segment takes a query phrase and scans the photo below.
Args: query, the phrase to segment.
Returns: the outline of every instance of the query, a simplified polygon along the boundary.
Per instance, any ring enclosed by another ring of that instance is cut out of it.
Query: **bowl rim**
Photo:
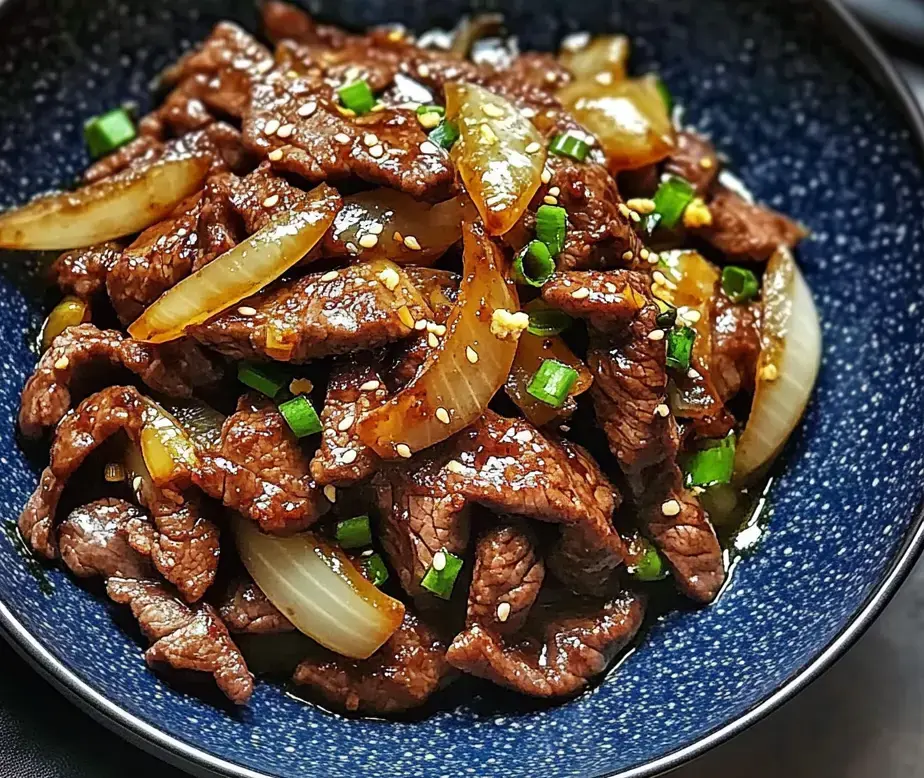
[[[113,732],[134,745],[167,763],[193,775],[223,778],[274,778],[267,774],[210,754],[171,735],[131,713],[103,695],[55,656],[18,620],[4,603],[0,600],[0,634],[26,662],[76,706]],[[901,548],[878,587],[872,591],[852,619],[817,656],[791,675],[775,692],[740,715],[692,743],[639,766],[620,771],[599,773],[587,778],[652,778],[678,768],[747,729],[791,699],[830,668],[868,629],[899,589],[924,549],[924,506],[924,502],[916,507],[916,515]],[[906,121],[919,157],[924,161],[924,112],[892,61],[872,36],[839,0],[814,0],[840,42],[893,103]]]

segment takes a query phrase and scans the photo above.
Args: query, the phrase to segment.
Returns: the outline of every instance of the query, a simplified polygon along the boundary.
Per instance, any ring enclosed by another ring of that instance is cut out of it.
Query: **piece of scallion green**
[[[542,337],[550,337],[559,334],[569,328],[573,322],[572,317],[557,309],[549,308],[529,311],[529,322],[527,330],[530,334]]]
[[[272,399],[274,399],[289,382],[289,378],[284,372],[274,365],[245,362],[239,362],[238,366],[237,375],[240,382]]]
[[[664,562],[660,554],[654,546],[646,540],[643,541],[645,549],[644,553],[633,565],[629,566],[628,570],[631,576],[637,580],[644,582],[652,582],[661,580],[668,575],[668,571]]]
[[[132,118],[124,108],[118,108],[88,120],[84,126],[84,138],[91,156],[97,158],[109,153],[124,145],[135,138],[137,134]]]
[[[388,580],[389,576],[388,570],[382,558],[377,552],[371,555],[362,559],[361,563],[366,578],[376,587],[380,587]]]
[[[536,213],[536,238],[547,246],[552,257],[557,257],[561,252],[564,246],[567,226],[567,213],[563,207],[544,204],[539,206]]]
[[[758,280],[754,272],[749,269],[738,266],[727,266],[722,270],[721,282],[722,288],[728,297],[735,303],[745,302],[756,297],[760,287]]]
[[[677,317],[677,308],[670,304],[660,300],[656,300],[660,311],[656,318],[656,322],[658,327],[665,330],[669,330],[674,327]]]
[[[693,344],[696,337],[696,331],[688,326],[670,329],[667,338],[667,355],[666,362],[668,367],[681,371],[687,371],[690,366]]]
[[[695,192],[693,186],[685,179],[678,176],[668,176],[660,184],[654,196],[655,210],[646,217],[646,230],[650,234],[658,227],[672,229],[680,222],[684,211],[694,198]]]
[[[360,79],[344,86],[338,89],[338,95],[343,106],[359,115],[367,114],[375,105],[376,99],[371,89],[368,84],[364,79]]]
[[[322,427],[320,420],[315,410],[306,397],[300,395],[279,405],[279,410],[296,437],[300,438],[315,434],[321,431]]]
[[[441,116],[445,116],[445,108],[442,106],[434,104],[424,104],[417,107],[416,113],[419,117],[426,114],[435,113]]]
[[[686,486],[710,487],[716,485],[729,483],[733,475],[736,449],[736,439],[734,434],[730,434],[710,447],[697,451],[689,457],[685,464],[685,482]]]
[[[545,358],[526,388],[528,393],[533,397],[557,409],[563,405],[579,376],[575,369],[556,360]]]
[[[549,151],[559,156],[566,156],[574,159],[579,162],[584,162],[590,152],[590,145],[582,138],[569,132],[554,136],[549,146]]]
[[[448,600],[451,596],[455,582],[463,565],[463,559],[443,549],[435,553],[432,563],[421,581],[421,586],[439,598]]]
[[[450,149],[459,138],[459,129],[455,123],[444,118],[436,128],[431,131],[428,136],[429,140],[435,144],[445,149]]]
[[[335,537],[340,546],[345,549],[352,549],[370,545],[372,541],[372,536],[369,516],[363,515],[339,521],[336,526]]]
[[[540,287],[547,283],[555,271],[555,264],[548,247],[540,240],[533,240],[517,253],[514,258],[513,269],[514,280],[519,284]]]

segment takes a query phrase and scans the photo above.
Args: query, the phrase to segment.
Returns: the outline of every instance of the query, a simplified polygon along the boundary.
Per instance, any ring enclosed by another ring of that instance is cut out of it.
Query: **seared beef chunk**
[[[542,585],[545,574],[544,563],[537,553],[532,535],[524,526],[505,524],[488,530],[479,538],[476,546],[473,576],[469,592],[466,624],[470,627],[477,624],[501,634],[511,634],[519,631],[525,622]]]
[[[227,418],[222,428],[220,443],[215,450],[202,453],[195,481],[207,494],[258,523],[263,531],[281,534],[298,532],[312,525],[329,507],[309,473],[309,458],[274,403],[266,398],[246,394],[239,402],[236,413]]]
[[[326,45],[338,49],[349,36],[339,28],[318,24],[307,14],[295,5],[277,0],[267,0],[261,4],[261,18],[264,35],[271,41],[291,40],[301,43]]]
[[[754,385],[761,348],[761,304],[757,302],[733,303],[719,286],[712,300],[711,323],[712,350],[711,354],[710,375],[721,398],[726,401],[742,391],[751,391]]]
[[[230,176],[223,180],[228,204],[242,220],[246,234],[252,234],[267,226],[273,218],[289,212],[303,208],[308,202],[307,192],[294,186],[277,174],[265,163],[244,177]],[[339,208],[339,201],[334,207]]]
[[[231,633],[268,634],[293,631],[294,627],[288,620],[266,597],[260,588],[250,578],[242,578],[233,582],[219,609],[220,616]]]
[[[118,603],[129,605],[142,631],[152,644],[145,653],[145,659],[150,666],[167,665],[178,670],[189,670],[211,674],[224,694],[235,704],[246,704],[253,692],[253,679],[242,656],[212,606],[205,604],[192,607],[185,604],[165,585],[156,581],[116,577],[110,577],[106,584],[107,592],[112,600]]]
[[[105,288],[107,274],[118,260],[121,254],[122,246],[114,241],[85,248],[77,249],[64,253],[56,259],[51,268],[51,275],[60,290],[86,300]]]
[[[708,205],[712,216],[712,224],[693,231],[733,261],[765,262],[781,244],[793,248],[808,234],[804,227],[785,216],[765,206],[750,203],[738,194],[721,187]]]
[[[320,417],[323,426],[321,443],[311,463],[311,474],[318,484],[345,487],[365,481],[373,475],[380,465],[380,458],[360,440],[356,423],[363,414],[381,405],[388,397],[377,362],[370,357],[340,361],[332,368],[325,401]]]
[[[404,620],[398,629],[377,652],[366,660],[352,660],[322,649],[314,656],[307,658],[296,668],[293,679],[296,684],[310,686],[329,704],[341,710],[378,714],[395,713],[421,705],[436,691],[449,669],[445,659],[446,646],[436,633],[408,610]]]
[[[596,329],[605,329],[621,321],[628,321],[649,303],[650,282],[647,275],[636,271],[615,270],[603,272],[558,272],[542,287],[542,296],[545,302],[575,317],[584,318]]]
[[[117,498],[105,498],[75,509],[59,527],[58,538],[61,558],[72,572],[79,577],[96,577],[153,578],[155,573],[148,559],[153,538],[153,528],[147,517],[135,506]]]
[[[408,336],[414,330],[408,321],[427,317],[406,293],[402,285],[391,291],[376,278],[376,266],[366,263],[343,269],[278,283],[204,323],[189,328],[188,333],[201,343],[233,358],[276,358],[295,363],[300,363],[321,357],[371,349]],[[247,308],[255,309],[257,314],[250,314]]]
[[[125,169],[136,160],[144,158],[154,158],[159,154],[163,144],[159,139],[150,135],[141,134],[133,140],[92,164],[83,175],[83,182],[89,184],[109,177]]]
[[[641,625],[644,613],[643,601],[632,592],[625,592],[608,601],[578,600],[554,604],[547,608],[537,603],[523,635],[505,639],[494,631],[478,624],[471,626],[457,636],[449,648],[447,658],[451,666],[523,693],[539,697],[556,697],[572,695],[584,689],[590,680],[604,671],[609,663],[632,639]]]
[[[678,132],[676,145],[665,165],[665,173],[683,178],[693,185],[695,193],[702,197],[709,191],[717,177],[720,169],[720,163],[714,147],[708,139],[691,131]]]

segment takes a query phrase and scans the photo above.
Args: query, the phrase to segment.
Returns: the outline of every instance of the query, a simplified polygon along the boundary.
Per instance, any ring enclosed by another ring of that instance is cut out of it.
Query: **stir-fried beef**
[[[376,268],[368,263],[342,269],[282,282],[203,323],[189,328],[188,333],[201,343],[233,358],[280,358],[293,363],[299,363],[322,357],[371,349],[405,337],[413,331],[412,322],[427,316],[406,294],[402,285],[392,291],[378,281]]]
[[[726,401],[742,391],[753,390],[761,348],[761,304],[756,302],[733,303],[719,287],[712,300],[711,321],[712,346],[710,368],[710,375],[721,398]]]
[[[288,620],[266,597],[260,588],[249,577],[233,581],[219,608],[220,616],[231,633],[267,634],[291,631],[295,629]]]
[[[309,686],[328,703],[341,710],[380,714],[399,712],[423,704],[438,688],[449,669],[445,659],[446,645],[436,633],[408,610],[404,620],[398,629],[377,652],[366,660],[351,660],[324,650],[319,650],[318,655],[307,658],[296,668],[293,678],[295,684]]]
[[[543,561],[538,555],[531,533],[524,527],[507,524],[489,529],[479,538],[476,546],[473,576],[469,592],[466,624],[470,627],[475,624],[502,634],[514,634],[524,625],[544,580],[545,570]]]
[[[113,577],[106,582],[107,592],[112,600],[121,604],[129,605],[143,632],[152,644],[145,653],[145,659],[151,667],[163,664],[178,670],[189,670],[211,674],[224,694],[235,704],[246,704],[253,692],[253,679],[243,658],[214,609],[208,603],[192,607],[185,604],[166,586],[156,581]]]
[[[309,458],[274,403],[263,397],[247,394],[239,400],[236,413],[227,418],[222,428],[220,442],[215,450],[202,453],[194,481],[206,493],[256,522],[266,532],[287,534],[303,530],[314,523],[328,509],[328,504],[309,474]]]
[[[252,234],[268,225],[273,218],[291,211],[304,208],[308,201],[306,191],[294,186],[277,174],[265,163],[244,177],[231,176],[224,180],[229,205],[242,221],[246,234]]]
[[[647,275],[637,271],[614,270],[587,272],[558,272],[542,287],[542,298],[548,303],[572,316],[587,319],[591,326],[601,331],[612,327],[620,322],[627,322],[648,304],[650,299],[650,281]]]
[[[118,260],[122,251],[122,246],[116,242],[108,242],[99,245],[69,251],[64,253],[56,259],[51,268],[51,275],[54,281],[62,292],[72,294],[82,299],[89,299],[105,287],[108,273]]]
[[[261,18],[264,35],[271,41],[293,40],[300,43],[324,45],[334,49],[340,48],[350,36],[339,28],[316,23],[312,18],[297,6],[276,0],[267,0],[261,4]]]
[[[714,146],[707,138],[690,131],[682,131],[677,134],[676,145],[665,165],[665,173],[681,177],[689,182],[698,196],[703,196],[710,190],[718,175],[721,165]]]
[[[534,609],[524,635],[506,639],[491,629],[475,624],[458,635],[449,648],[446,659],[456,668],[532,696],[553,697],[572,695],[584,689],[632,639],[641,625],[644,613],[644,602],[634,593],[625,592],[616,598],[604,602],[584,601],[568,602],[565,606],[546,609],[538,605]]]

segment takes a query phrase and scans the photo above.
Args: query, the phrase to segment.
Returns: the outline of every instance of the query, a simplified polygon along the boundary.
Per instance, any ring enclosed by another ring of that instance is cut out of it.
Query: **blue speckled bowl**
[[[675,765],[739,730],[804,686],[855,639],[897,587],[921,547],[924,480],[924,352],[920,328],[924,304],[924,201],[919,153],[921,125],[894,78],[858,31],[828,6],[731,0],[677,0],[568,3],[497,1],[528,44],[549,47],[571,29],[626,30],[635,38],[637,67],[660,69],[695,125],[711,133],[758,196],[803,219],[815,233],[800,253],[824,322],[825,359],[818,392],[772,491],[771,530],[757,553],[739,564],[729,590],[709,610],[673,613],[659,621],[614,676],[593,692],[561,708],[522,706],[511,696],[497,696],[476,682],[458,684],[448,702],[428,720],[410,723],[343,720],[289,698],[278,687],[260,683],[248,710],[229,712],[169,687],[145,668],[139,647],[114,623],[109,607],[54,569],[47,574],[54,592],[44,593],[12,536],[0,535],[0,622],[15,645],[72,698],[141,745],[198,772],[240,776],[504,776],[648,776]],[[0,30],[0,207],[70,180],[86,161],[79,134],[83,119],[130,98],[146,105],[150,78],[224,16],[254,25],[251,2],[223,0],[33,0],[11,4]],[[13,423],[19,391],[35,360],[27,342],[43,314],[16,260],[1,266],[0,408],[0,461],[4,481],[3,520],[14,521],[37,476],[15,443]],[[342,0],[320,4],[333,16],[353,26],[397,19],[416,27],[453,24],[465,2]],[[863,61],[853,59],[836,39],[846,40]]]

